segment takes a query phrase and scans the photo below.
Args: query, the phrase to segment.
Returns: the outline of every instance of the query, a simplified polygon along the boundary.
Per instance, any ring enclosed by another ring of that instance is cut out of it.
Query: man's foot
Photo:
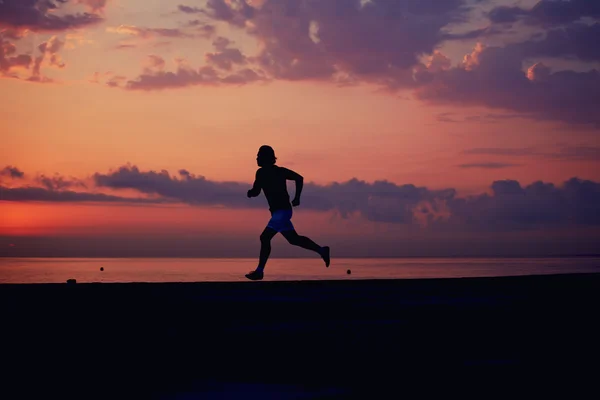
[[[245,275],[245,277],[251,280],[262,280],[264,275],[263,271],[259,270],[254,270]]]
[[[327,268],[330,264],[330,248],[329,246],[325,246],[321,248],[321,256],[325,262]]]

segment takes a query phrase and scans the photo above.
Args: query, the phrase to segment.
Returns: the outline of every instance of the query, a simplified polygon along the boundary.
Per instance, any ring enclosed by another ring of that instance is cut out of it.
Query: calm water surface
[[[378,279],[400,278],[404,279],[503,276],[567,273],[600,273],[600,258],[569,258],[411,258],[379,259],[333,259],[330,267],[326,269],[321,259],[270,259],[265,270],[265,280],[301,280]],[[71,278],[81,282],[189,282],[212,281],[248,281],[243,275],[256,267],[257,259],[152,258],[0,258],[0,283],[62,283]],[[349,268],[352,274],[346,273]]]

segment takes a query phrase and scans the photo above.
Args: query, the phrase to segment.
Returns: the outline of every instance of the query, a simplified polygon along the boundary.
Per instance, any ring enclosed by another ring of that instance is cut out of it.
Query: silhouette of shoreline
[[[84,398],[133,395],[142,398],[173,398],[178,393],[203,393],[218,382],[223,387],[255,384],[290,385],[303,391],[331,388],[338,394],[318,395],[309,398],[393,398],[411,393],[447,395],[454,393],[496,394],[555,393],[561,384],[572,394],[593,386],[592,366],[598,355],[596,313],[600,298],[600,274],[567,274],[511,277],[344,281],[183,283],[41,284],[0,284],[0,301],[3,307],[2,343],[8,348],[3,358],[8,369],[0,395],[17,393],[24,397],[55,394]],[[245,398],[253,398],[246,388]]]

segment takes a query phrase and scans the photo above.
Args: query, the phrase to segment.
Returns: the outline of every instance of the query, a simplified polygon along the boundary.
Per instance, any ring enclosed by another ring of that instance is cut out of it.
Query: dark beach
[[[268,397],[277,387],[308,395],[302,398],[406,398],[471,394],[479,398],[502,397],[537,397],[564,391],[568,398],[595,397],[600,389],[597,383],[599,346],[598,309],[600,302],[600,273],[509,277],[444,279],[212,283],[45,284],[0,285],[0,302],[2,308],[3,380],[0,397],[7,399],[59,396],[78,398],[299,398],[280,394]]]

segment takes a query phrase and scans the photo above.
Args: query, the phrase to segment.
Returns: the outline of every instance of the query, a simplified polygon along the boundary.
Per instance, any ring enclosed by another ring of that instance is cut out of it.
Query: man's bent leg
[[[328,267],[330,262],[329,251],[329,246],[322,247],[317,244],[309,238],[305,236],[300,236],[294,229],[290,230],[282,231],[281,233],[287,240],[290,244],[294,245],[310,250],[317,252],[323,259]]]

